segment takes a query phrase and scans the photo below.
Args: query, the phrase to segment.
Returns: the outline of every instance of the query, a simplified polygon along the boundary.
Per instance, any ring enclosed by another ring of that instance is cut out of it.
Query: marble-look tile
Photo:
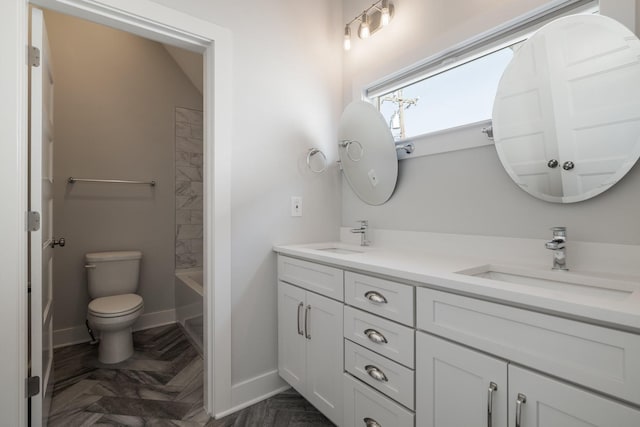
[[[197,254],[202,254],[203,252],[203,239],[193,239],[189,241],[190,247],[190,253]]]
[[[201,139],[194,138],[190,137],[190,129],[189,131],[189,135],[185,136],[176,136],[176,151],[187,152],[191,154],[195,153],[198,154],[203,154],[203,144]]]
[[[191,131],[191,127],[192,126],[187,123],[180,122],[176,122],[175,124],[175,128],[176,142],[178,139],[178,137],[188,138],[191,137],[192,132]],[[182,151],[187,151],[185,150],[179,150]]]
[[[197,261],[195,257],[191,254],[181,254],[175,256],[176,269],[197,267]]]
[[[187,385],[194,380],[194,378],[198,376],[202,377],[203,369],[203,363],[202,359],[194,359],[189,363],[174,376],[171,381],[166,384],[169,386],[178,386],[183,387]]]
[[[202,140],[203,138],[203,127],[201,126],[196,126],[192,125],[191,128],[191,138]]]
[[[80,381],[61,392],[56,394],[52,399],[50,414],[54,415],[68,409],[70,404],[81,396],[90,391],[94,387],[99,384],[99,381],[91,380],[80,380]]]
[[[178,166],[188,166],[192,165],[191,160],[191,153],[183,151],[180,151],[176,150],[175,155],[175,165]]]
[[[180,181],[176,181],[175,192],[176,196],[187,196],[196,195],[192,192],[191,187],[191,181],[189,180],[184,180]]]
[[[179,209],[177,210],[176,211],[176,224],[188,224],[192,223],[192,211],[188,209]]]
[[[71,427],[69,426],[78,427],[93,426],[102,418],[103,414],[88,412],[79,411],[72,413],[66,414],[62,417],[53,417],[49,418],[47,425],[50,427]]]
[[[189,163],[193,166],[201,168],[203,167],[203,154],[199,153],[191,153]]]
[[[183,167],[179,166],[181,167],[176,167],[176,181],[197,181],[202,182],[202,171],[200,168],[190,167]]]
[[[152,385],[138,384],[126,382],[101,381],[91,390],[91,394],[100,396],[123,397],[152,400],[171,401],[176,400],[177,397],[185,392],[187,388],[156,385]]]
[[[203,197],[199,196],[176,196],[176,208],[180,209],[203,210]]]
[[[203,211],[201,210],[191,210],[190,223],[193,224],[203,224]]]
[[[189,240],[180,240],[176,239],[175,246],[175,253],[176,255],[180,255],[188,253],[191,253],[191,241]]]
[[[203,182],[201,181],[192,181],[190,184],[190,189],[193,194],[201,196],[203,195]],[[198,169],[201,174],[202,170]]]
[[[177,230],[177,237],[179,240],[198,239],[203,237],[203,225],[189,225],[183,224],[176,226]]]

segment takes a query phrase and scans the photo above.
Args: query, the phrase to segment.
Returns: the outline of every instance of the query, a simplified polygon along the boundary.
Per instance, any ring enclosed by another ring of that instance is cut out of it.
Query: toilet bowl
[[[138,251],[117,251],[107,252],[86,253],[85,257],[87,273],[89,294],[92,299],[88,305],[87,318],[90,327],[100,333],[99,356],[100,362],[107,364],[119,363],[129,358],[133,353],[132,326],[143,312],[144,304],[142,297],[134,293],[138,288],[139,266],[143,254]]]
[[[94,299],[89,303],[87,318],[91,328],[100,331],[99,358],[101,363],[109,364],[118,363],[129,358],[134,353],[131,327],[143,312],[144,303],[141,297],[136,294],[125,294],[99,298]]]

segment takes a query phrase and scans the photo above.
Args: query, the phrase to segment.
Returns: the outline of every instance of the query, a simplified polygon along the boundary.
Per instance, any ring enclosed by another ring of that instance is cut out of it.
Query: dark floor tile
[[[104,396],[101,399],[87,407],[86,411],[107,414],[128,415],[142,417],[174,419],[181,419],[188,413],[192,405],[188,403],[129,398],[120,397]]]

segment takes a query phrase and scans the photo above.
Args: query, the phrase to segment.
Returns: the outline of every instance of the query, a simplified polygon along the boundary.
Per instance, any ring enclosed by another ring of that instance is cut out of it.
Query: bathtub
[[[175,287],[174,285],[176,320],[183,327],[188,336],[202,354],[203,338],[203,270],[186,269],[184,270],[176,270],[175,275]]]

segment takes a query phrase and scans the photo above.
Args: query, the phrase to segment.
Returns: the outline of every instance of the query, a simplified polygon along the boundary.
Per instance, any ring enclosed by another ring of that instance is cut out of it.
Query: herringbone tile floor
[[[211,420],[203,409],[203,360],[176,324],[133,333],[135,353],[128,361],[113,365],[105,365],[98,362],[96,345],[82,344],[57,349],[54,354],[54,376],[53,397],[49,419],[49,426],[110,426],[255,427],[317,427],[334,426],[294,390],[285,392],[219,420]]]

